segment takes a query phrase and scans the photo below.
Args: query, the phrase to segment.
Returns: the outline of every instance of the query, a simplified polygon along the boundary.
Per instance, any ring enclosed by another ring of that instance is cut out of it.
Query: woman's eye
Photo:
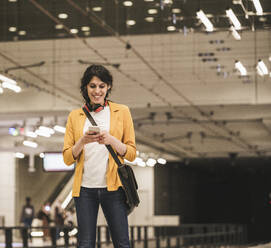
[[[102,89],[106,86],[103,85],[98,86]]]
[[[96,88],[96,85],[90,85],[90,88]]]

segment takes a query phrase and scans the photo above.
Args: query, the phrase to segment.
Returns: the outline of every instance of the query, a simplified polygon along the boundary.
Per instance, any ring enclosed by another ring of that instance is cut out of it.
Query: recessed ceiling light
[[[24,36],[22,35],[26,35],[26,31],[22,30],[18,32],[18,34]]]
[[[9,2],[17,2],[17,0],[9,0]]]
[[[179,14],[177,13],[181,13],[181,9],[177,8],[173,8],[172,11],[172,13]]]
[[[133,5],[133,2],[131,1],[124,1],[123,4],[124,6],[129,7]]]
[[[154,21],[154,17],[147,17],[144,19],[148,22],[153,22]]]
[[[98,12],[102,10],[102,7],[96,6],[97,7],[93,7],[92,10]]]
[[[67,19],[68,18],[68,14],[64,13],[60,13],[59,15],[58,13],[58,17],[61,19]]]
[[[78,33],[78,29],[70,29],[70,33],[74,34]]]
[[[63,25],[62,24],[58,24],[54,26],[56,27],[54,28],[59,29],[63,29]]]
[[[164,4],[172,4],[173,3],[172,0],[164,0]]]
[[[9,31],[12,32],[16,32],[17,28],[15,27],[9,27]]]
[[[157,14],[158,13],[157,9],[148,9],[148,14]]]
[[[127,25],[131,26],[134,25],[135,25],[136,21],[134,20],[128,20],[126,21]]]
[[[90,31],[90,27],[88,26],[82,26],[81,29],[83,31]]]
[[[168,26],[167,29],[169,31],[175,31],[176,29],[176,27],[174,26]]]

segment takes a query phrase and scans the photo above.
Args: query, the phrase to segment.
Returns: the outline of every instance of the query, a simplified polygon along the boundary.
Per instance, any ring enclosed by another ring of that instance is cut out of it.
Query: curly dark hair
[[[105,67],[101,65],[96,65],[94,64],[90,66],[85,70],[82,80],[81,78],[81,82],[80,91],[86,103],[89,103],[90,101],[87,90],[87,86],[91,80],[94,76],[98,77],[98,78],[109,86],[110,86],[110,88],[107,93],[106,95],[106,99],[107,97],[111,91],[113,84],[113,78],[110,72]]]

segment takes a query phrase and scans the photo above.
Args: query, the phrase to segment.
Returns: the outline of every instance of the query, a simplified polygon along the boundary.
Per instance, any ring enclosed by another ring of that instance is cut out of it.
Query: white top
[[[108,162],[109,153],[105,145],[97,142],[93,142],[85,145],[84,147],[85,153],[84,164],[84,168],[81,186],[89,188],[100,188],[107,187],[106,180],[106,174]],[[108,105],[104,109],[97,113],[91,111],[91,114],[97,124],[101,129],[109,132],[110,126],[110,109]],[[83,133],[85,133],[88,129],[92,125],[87,117],[84,126]]]

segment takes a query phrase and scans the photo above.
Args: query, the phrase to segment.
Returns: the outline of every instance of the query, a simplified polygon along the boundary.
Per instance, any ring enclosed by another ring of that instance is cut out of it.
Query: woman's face
[[[91,103],[104,105],[104,100],[107,93],[107,92],[110,88],[107,84],[100,80],[98,77],[94,76],[90,81],[88,85],[87,84],[87,89],[88,95],[91,101]]]

